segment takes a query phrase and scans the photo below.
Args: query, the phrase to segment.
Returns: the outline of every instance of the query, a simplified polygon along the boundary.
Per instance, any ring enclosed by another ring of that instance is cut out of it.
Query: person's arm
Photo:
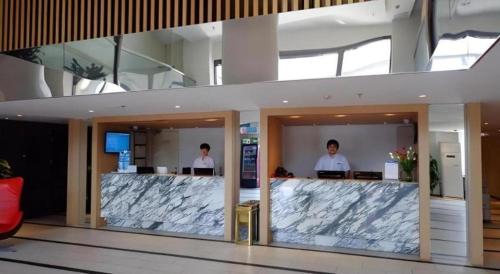
[[[322,160],[322,157],[320,157],[317,162],[314,168],[315,172],[316,171],[322,170],[322,162],[321,164]]]

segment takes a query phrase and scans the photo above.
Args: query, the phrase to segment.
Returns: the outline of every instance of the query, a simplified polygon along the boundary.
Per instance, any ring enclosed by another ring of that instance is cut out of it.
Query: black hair
[[[339,149],[339,143],[338,141],[334,139],[330,139],[329,141],[328,139],[327,146],[326,145],[327,149],[330,145],[334,145],[338,148],[336,149]]]
[[[202,143],[200,146],[200,150],[203,149],[207,149],[207,151],[210,151],[210,145],[207,143]]]

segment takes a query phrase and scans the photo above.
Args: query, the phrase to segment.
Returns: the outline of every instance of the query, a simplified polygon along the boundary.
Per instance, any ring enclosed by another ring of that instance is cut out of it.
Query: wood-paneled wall
[[[51,44],[132,33],[232,19],[279,13],[284,12],[369,1],[371,0],[0,0],[0,51],[7,51]]]

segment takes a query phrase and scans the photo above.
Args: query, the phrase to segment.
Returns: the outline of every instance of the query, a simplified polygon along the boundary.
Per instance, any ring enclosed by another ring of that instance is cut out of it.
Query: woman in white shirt
[[[214,161],[208,154],[210,150],[210,145],[206,143],[202,143],[200,146],[200,152],[201,156],[195,159],[193,163],[193,168],[214,168]]]

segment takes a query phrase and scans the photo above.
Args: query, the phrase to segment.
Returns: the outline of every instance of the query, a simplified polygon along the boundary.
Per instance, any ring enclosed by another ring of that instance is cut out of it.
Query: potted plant
[[[430,176],[430,185],[431,195],[433,191],[439,184],[440,179],[440,175],[439,166],[437,160],[430,156],[430,170],[429,168]]]
[[[12,170],[9,164],[6,160],[2,159],[0,159],[0,179],[4,178],[8,178],[12,177]]]
[[[394,160],[398,162],[403,172],[403,176],[402,181],[411,182],[413,181],[413,170],[415,169],[417,161],[417,155],[416,153],[411,146],[408,149],[404,148],[389,153],[390,157]]]

